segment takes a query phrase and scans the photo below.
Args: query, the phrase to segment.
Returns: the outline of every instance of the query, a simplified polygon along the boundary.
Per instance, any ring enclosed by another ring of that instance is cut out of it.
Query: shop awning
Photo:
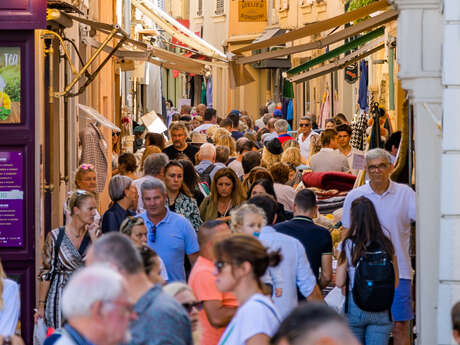
[[[305,37],[320,33],[329,29],[334,28],[364,17],[378,11],[386,9],[389,5],[388,0],[381,0],[371,3],[370,5],[339,15],[335,17],[313,23],[308,24],[304,27],[257,43],[253,43],[244,47],[236,49],[232,53],[237,54],[241,54],[242,52],[251,51],[276,45],[278,45]],[[132,0],[137,1],[139,0]]]
[[[227,61],[227,57],[224,53],[196,35],[194,33],[156,6],[149,0],[131,0],[131,4],[133,5],[156,24],[173,37],[187,45],[201,54],[218,60]]]
[[[72,15],[68,16],[77,21],[90,26],[94,29],[104,33],[110,33],[114,28],[118,28],[119,32],[113,36],[124,40],[123,45],[124,49],[119,49],[112,54],[119,58],[123,58],[135,60],[147,61],[164,68],[173,69],[186,73],[204,74],[204,68],[205,62],[199,60],[193,59],[156,47],[152,46],[140,41],[128,38],[127,34],[117,25],[111,25]],[[82,40],[88,45],[97,49],[103,44],[90,37],[84,37]],[[102,49],[109,54],[113,49],[106,44]],[[139,48],[135,50],[129,48]]]
[[[344,29],[344,30],[334,33],[322,39],[312,42],[291,47],[278,49],[270,52],[266,52],[245,57],[236,57],[236,62],[239,64],[245,64],[279,57],[306,51],[323,48],[329,45],[340,41],[352,36],[354,36],[364,31],[369,30],[397,19],[398,15],[398,10],[390,10],[381,14]]]
[[[383,37],[379,38],[366,44],[361,48],[339,60],[321,67],[294,75],[290,77],[287,77],[287,80],[297,83],[302,82],[319,77],[321,76],[343,68],[355,62],[384,48],[385,46],[385,41]]]
[[[384,35],[385,31],[385,27],[381,27],[373,31],[357,38],[353,40],[348,43],[341,46],[313,59],[291,69],[287,73],[288,77],[306,71],[314,66],[324,62],[330,59],[338,56],[346,52],[353,50],[378,37]]]

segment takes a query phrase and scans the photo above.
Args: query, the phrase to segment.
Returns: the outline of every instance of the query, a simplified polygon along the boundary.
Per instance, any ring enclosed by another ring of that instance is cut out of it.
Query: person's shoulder
[[[404,193],[408,193],[411,194],[416,192],[411,188],[411,187],[406,184],[399,183],[391,181],[393,182],[391,182],[392,188],[393,188],[398,192]]]
[[[11,279],[7,278],[3,278],[2,280],[4,289],[4,291],[19,291],[19,284],[15,281]]]
[[[166,153],[170,152],[174,152],[175,150],[174,144],[173,146],[172,144],[168,146],[163,149],[162,152]]]

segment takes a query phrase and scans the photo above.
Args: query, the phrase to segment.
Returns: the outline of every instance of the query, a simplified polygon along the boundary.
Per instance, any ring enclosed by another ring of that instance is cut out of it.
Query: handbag
[[[33,337],[33,345],[42,345],[46,338],[47,334],[47,328],[45,324],[44,319],[40,317],[41,318],[38,318],[37,322],[34,326]]]

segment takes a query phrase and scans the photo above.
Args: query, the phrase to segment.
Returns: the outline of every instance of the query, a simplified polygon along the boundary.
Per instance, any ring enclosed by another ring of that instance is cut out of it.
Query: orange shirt
[[[192,289],[195,296],[198,301],[204,301],[217,300],[222,301],[222,306],[227,306],[238,307],[238,302],[232,293],[221,293],[216,287],[216,278],[213,273],[215,269],[213,263],[209,260],[201,256],[199,256],[192,269],[189,279],[189,285]],[[199,320],[201,327],[201,345],[217,345],[219,340],[225,329],[225,327],[219,328],[214,328],[208,321],[204,308],[199,314]]]

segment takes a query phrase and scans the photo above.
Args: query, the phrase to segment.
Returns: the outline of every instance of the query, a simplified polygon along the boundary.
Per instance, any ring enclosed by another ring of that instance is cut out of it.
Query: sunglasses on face
[[[186,310],[188,313],[192,312],[192,311],[194,307],[197,311],[201,311],[203,307],[203,301],[197,301],[199,302],[187,303],[182,303],[182,305]]]
[[[120,133],[118,132],[112,132],[112,137],[116,136],[120,136]]]
[[[310,124],[300,123],[302,124],[299,124],[300,127],[310,127]]]

